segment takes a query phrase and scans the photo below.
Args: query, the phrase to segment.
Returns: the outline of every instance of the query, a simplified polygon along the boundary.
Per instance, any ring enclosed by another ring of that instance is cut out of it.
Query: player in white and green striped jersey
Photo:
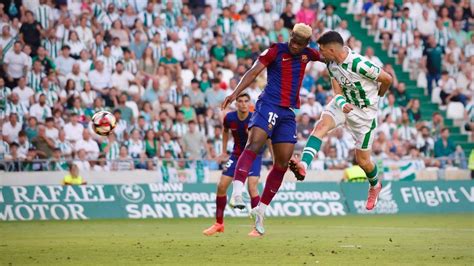
[[[321,145],[321,140],[333,129],[339,126],[346,125],[356,143],[355,158],[358,165],[366,172],[370,186],[366,208],[371,211],[375,206],[381,187],[381,182],[377,179],[378,169],[371,159],[371,148],[374,137],[374,130],[377,124],[378,99],[384,95],[390,87],[392,82],[392,77],[386,72],[366,58],[344,46],[344,40],[337,31],[327,31],[318,40],[320,52],[327,63],[335,96],[326,107],[307,142],[302,155],[301,162],[293,158],[290,162],[290,168],[299,180],[305,179],[306,170],[310,165],[312,160],[319,150]]]

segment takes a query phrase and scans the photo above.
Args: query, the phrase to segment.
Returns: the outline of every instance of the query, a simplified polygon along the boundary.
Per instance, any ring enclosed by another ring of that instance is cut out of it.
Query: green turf
[[[107,220],[85,221],[0,222],[0,265],[48,264],[118,264],[122,265],[143,264],[238,264],[242,265],[255,264],[332,264],[359,265],[364,264],[391,265],[410,264],[420,265],[449,264],[474,265],[474,215],[464,215],[417,215],[290,218],[269,218],[266,222],[267,236],[255,240],[245,236],[250,228],[251,221],[243,218],[227,219],[225,233],[215,237],[206,237],[201,234],[202,230],[213,222],[211,219],[159,220]]]

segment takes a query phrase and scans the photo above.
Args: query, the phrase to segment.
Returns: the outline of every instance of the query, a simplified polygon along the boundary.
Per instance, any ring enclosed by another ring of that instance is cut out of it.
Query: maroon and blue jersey
[[[245,120],[241,120],[239,119],[237,111],[233,111],[226,114],[224,118],[224,128],[230,130],[234,140],[234,144],[232,154],[238,157],[243,151],[245,147],[248,137],[248,127],[250,120],[252,116],[252,112],[249,112],[249,114]]]
[[[314,49],[307,47],[300,54],[296,55],[291,54],[289,48],[288,43],[276,43],[273,44],[259,56],[258,60],[267,67],[267,84],[259,99],[265,102],[288,108],[290,107],[298,109],[300,105],[299,92],[304,75],[306,66],[309,61],[320,61],[321,59],[319,52]]]

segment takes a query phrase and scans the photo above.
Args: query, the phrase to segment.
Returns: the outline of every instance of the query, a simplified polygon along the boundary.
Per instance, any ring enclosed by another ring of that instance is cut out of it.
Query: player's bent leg
[[[252,166],[253,162],[256,158],[258,153],[264,145],[268,136],[266,132],[262,129],[258,127],[252,127],[250,130],[248,139],[247,144],[244,151],[239,157],[235,170],[234,176],[232,197],[230,203],[232,203],[234,208],[246,208],[242,198],[242,194],[244,187],[245,182]]]
[[[306,171],[313,159],[316,155],[320,149],[322,143],[321,139],[325,137],[328,132],[336,127],[336,123],[333,117],[327,113],[323,113],[320,119],[316,123],[311,135],[308,139],[304,149],[301,157],[301,161],[295,158],[291,158],[289,165],[290,169],[298,180],[304,180],[306,175]]]
[[[382,185],[377,176],[378,174],[378,169],[376,164],[371,161],[371,150],[367,150],[355,149],[355,156],[357,164],[363,169],[367,176],[370,185],[368,193],[368,197],[366,205],[366,210],[372,210],[376,206],[379,194],[382,188]]]
[[[207,236],[211,236],[217,233],[224,233],[224,213],[225,207],[227,203],[227,196],[226,192],[232,181],[232,177],[224,175],[222,175],[220,179],[219,183],[217,187],[216,200],[216,222],[210,227],[204,230],[203,234]]]

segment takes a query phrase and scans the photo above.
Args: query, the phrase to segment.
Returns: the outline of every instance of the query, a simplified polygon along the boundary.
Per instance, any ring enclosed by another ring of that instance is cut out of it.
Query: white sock
[[[258,207],[257,211],[258,210],[261,214],[264,214],[266,209],[267,205],[261,202],[259,202]]]
[[[233,185],[233,189],[232,196],[242,196],[242,195],[244,188],[244,183],[238,180],[234,180],[232,183]]]

